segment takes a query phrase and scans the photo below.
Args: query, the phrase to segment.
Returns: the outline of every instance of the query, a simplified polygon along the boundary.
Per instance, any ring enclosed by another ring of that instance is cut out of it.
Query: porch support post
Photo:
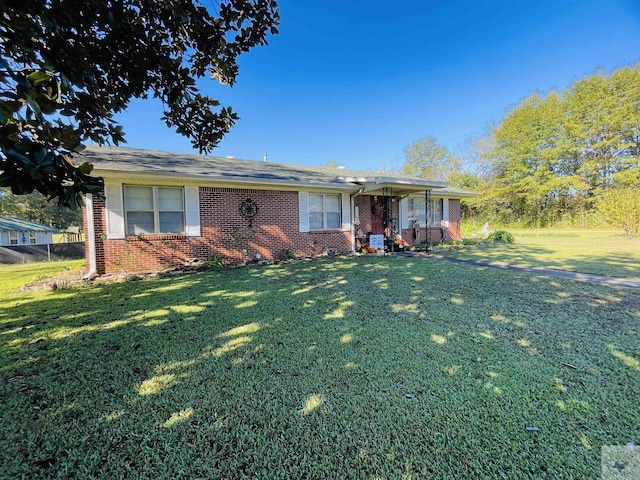
[[[425,234],[426,238],[425,239],[426,250],[428,253],[431,249],[431,224],[430,220],[432,215],[431,196],[431,190],[425,190],[425,225],[426,229]]]

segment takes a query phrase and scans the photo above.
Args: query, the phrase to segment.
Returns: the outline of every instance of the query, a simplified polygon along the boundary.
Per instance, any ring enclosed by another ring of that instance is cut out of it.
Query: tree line
[[[13,195],[9,188],[0,188],[0,215],[21,218],[41,224],[57,228],[64,229],[70,226],[77,226],[82,227],[83,223],[82,210],[80,209],[60,208],[57,202],[50,202],[47,197],[37,192],[25,195]]]
[[[466,141],[457,152],[451,152],[439,145],[433,137],[422,138],[405,148],[404,173],[447,181],[455,186],[477,191],[481,197],[465,202],[464,212],[467,218],[480,222],[488,220],[507,226],[539,227],[559,224],[586,227],[607,223],[623,228],[628,235],[637,235],[640,230],[640,65],[622,67],[609,73],[600,71],[576,80],[564,90],[532,93],[508,111],[499,123],[488,127],[486,133]]]

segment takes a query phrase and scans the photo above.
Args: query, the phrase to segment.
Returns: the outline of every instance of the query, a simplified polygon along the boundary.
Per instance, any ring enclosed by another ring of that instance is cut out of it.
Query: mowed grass
[[[619,232],[613,231],[591,231],[577,230],[571,231],[539,229],[535,230],[508,230],[514,235],[516,244],[492,244],[466,248],[461,250],[443,254],[454,258],[523,266],[531,266],[593,274],[627,278],[640,278],[640,238],[628,238]]]
[[[75,272],[80,276],[79,272],[85,262],[84,260],[69,260],[64,261],[33,263],[11,264],[0,264],[0,298],[4,298],[5,295],[11,295],[11,293],[24,285],[33,283],[50,277],[56,275],[68,272],[71,273]]]
[[[640,293],[634,290],[593,285],[519,273],[406,258],[350,257],[44,292],[20,293],[5,287],[6,268],[0,270],[0,463],[3,478],[305,478],[324,479],[347,478],[528,478],[599,479],[601,445],[640,444]]]

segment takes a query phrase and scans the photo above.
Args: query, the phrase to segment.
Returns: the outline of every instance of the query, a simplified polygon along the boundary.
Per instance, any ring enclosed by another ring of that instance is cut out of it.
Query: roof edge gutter
[[[258,182],[255,178],[245,177],[230,178],[226,177],[207,177],[199,175],[190,175],[162,172],[135,172],[119,170],[113,170],[101,169],[98,167],[91,173],[95,176],[116,178],[119,180],[152,181],[155,179],[161,179],[174,183],[178,181],[186,182],[205,187],[217,185],[230,185],[223,188],[247,188],[247,186],[257,189],[284,187],[294,189],[300,189],[335,190],[352,193],[357,192],[360,186],[349,182],[341,184],[334,184],[318,182],[297,182],[285,180],[267,180],[263,179]],[[242,185],[242,187],[234,187],[237,185]]]

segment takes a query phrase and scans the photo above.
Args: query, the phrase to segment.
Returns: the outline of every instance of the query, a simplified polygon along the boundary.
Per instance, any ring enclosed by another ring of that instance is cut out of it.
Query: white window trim
[[[309,232],[309,223],[308,200],[308,192],[298,192],[299,202],[299,231],[303,233]]]
[[[351,207],[352,199],[349,194],[330,192],[318,192],[298,191],[299,221],[299,231],[305,233],[314,232],[351,231],[352,226],[351,215]],[[310,229],[309,195],[315,195],[323,195],[323,219],[325,228],[321,229]],[[334,228],[326,228],[326,218],[325,199],[327,195],[337,195],[340,207],[340,221],[338,226]]]
[[[127,231],[128,218],[129,209],[127,209],[126,200],[127,197],[126,192],[127,187],[142,188],[152,188],[152,196],[154,223],[154,232],[149,232],[140,235],[185,235],[187,231],[185,189],[183,186],[169,186],[147,185],[123,185],[123,207],[125,234],[128,236],[135,236],[136,234]],[[160,232],[160,214],[158,192],[158,188],[176,189],[180,189],[182,193],[182,210],[181,210],[183,218],[182,230],[179,232]],[[130,210],[133,211],[144,211],[142,210]]]
[[[335,231],[339,231],[343,228],[342,221],[343,217],[342,206],[342,198],[341,194],[329,193],[310,193],[310,195],[322,195],[323,203],[322,211],[323,215],[323,223],[324,227],[320,229],[315,229],[311,228],[311,224],[310,217],[311,213],[319,213],[317,212],[308,212],[309,216],[309,231],[312,232]],[[339,204],[340,210],[337,212],[341,215],[338,224],[339,226],[332,228],[327,227],[327,213],[336,213],[335,211],[327,212],[326,205],[326,196],[337,196]]]
[[[201,236],[200,219],[200,211],[199,188],[191,186],[184,186],[185,203],[184,206],[185,210],[186,236],[197,237]]]
[[[105,183],[105,206],[106,212],[107,234],[107,239],[121,239],[125,238],[125,223],[123,207],[123,185],[120,183]]]
[[[124,187],[122,183],[118,182],[105,182],[105,200],[107,235],[107,239],[125,239],[126,226],[124,207]],[[199,187],[195,186],[173,185],[166,185],[169,187],[182,188],[184,193],[184,201],[183,205],[185,218],[185,232],[178,234],[157,234],[160,235],[184,235],[192,237],[197,237],[201,236],[199,196]],[[138,185],[141,186],[153,186],[151,185]],[[136,184],[128,184],[132,186],[136,186]]]

